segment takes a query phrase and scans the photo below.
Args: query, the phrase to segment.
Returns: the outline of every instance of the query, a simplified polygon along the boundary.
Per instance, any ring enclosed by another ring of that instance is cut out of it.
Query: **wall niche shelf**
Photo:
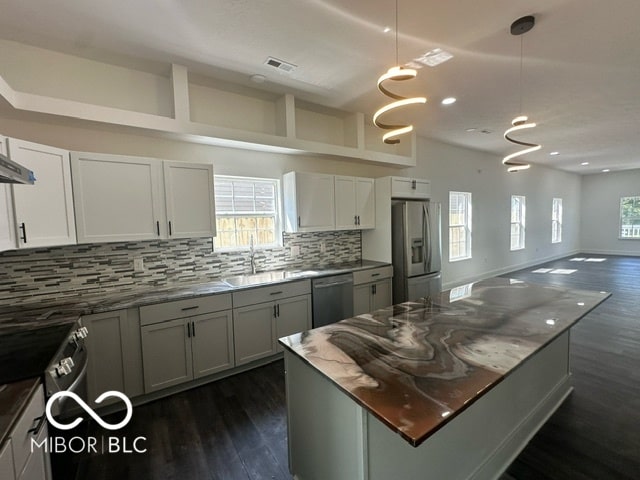
[[[347,158],[402,168],[416,165],[416,138],[415,133],[403,140],[399,145],[389,146],[382,143],[381,134],[362,113],[344,111],[300,100],[289,94],[280,95],[191,73],[183,66],[172,63],[168,79],[160,78],[159,82],[169,86],[160,91],[169,98],[158,99],[161,105],[171,104],[172,115],[156,114],[106,105],[98,99],[72,99],[51,91],[50,86],[20,91],[21,79],[14,74],[7,76],[19,86],[15,89],[0,75],[0,94],[14,109],[35,114],[44,114],[133,128],[191,142],[262,151]],[[68,80],[77,83],[83,81],[80,74]],[[135,92],[122,92],[123,96],[134,96]],[[81,62],[75,57],[68,56],[71,62]],[[132,75],[140,73],[132,69]]]

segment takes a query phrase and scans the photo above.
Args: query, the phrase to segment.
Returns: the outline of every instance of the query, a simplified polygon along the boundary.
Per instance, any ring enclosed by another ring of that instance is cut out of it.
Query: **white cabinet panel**
[[[11,440],[9,437],[0,448],[0,479],[7,480],[15,480],[15,475],[13,463],[13,453]]]
[[[235,357],[237,366],[261,358],[269,356],[275,353],[274,330],[275,306],[274,302],[269,302],[233,309]]]
[[[277,341],[280,338],[311,329],[311,295],[304,295],[281,300],[276,303],[276,315],[275,320],[276,326],[276,351],[282,351],[283,347]]]
[[[399,177],[391,177],[391,198],[429,199],[431,195],[431,188],[430,181],[422,179]]]
[[[358,216],[358,227],[361,229],[366,229],[375,228],[375,181],[371,178],[366,178],[356,177],[355,181],[356,213]]]
[[[192,359],[190,341],[186,333],[187,326],[184,319],[177,319],[156,324],[145,326],[141,328],[145,392],[148,393],[159,390],[191,380],[193,376]]]
[[[326,231],[335,229],[335,208],[334,175],[312,173],[290,172],[283,175],[283,183],[285,210],[285,227],[288,232]]]
[[[71,159],[76,217],[78,232],[78,239],[80,243],[145,240],[162,238],[165,230],[165,218],[162,191],[161,192],[162,165],[161,161],[147,158],[72,152]]]
[[[213,166],[209,164],[196,164],[164,161],[164,174],[168,228],[170,238],[211,237],[215,236],[216,230],[215,223]]]
[[[36,179],[35,185],[12,185],[15,213],[15,220],[18,227],[18,248],[28,248],[72,244],[76,244],[76,237],[69,157],[68,151],[52,147],[10,138],[8,143],[10,158],[34,172]]]
[[[357,224],[356,193],[355,195],[356,185],[356,181],[355,177],[345,176],[335,176],[335,200],[336,222],[336,229],[357,229]]]
[[[192,340],[193,370],[194,378],[205,376],[230,368],[234,366],[233,335],[232,311],[228,310],[212,314],[200,315],[192,318]]]

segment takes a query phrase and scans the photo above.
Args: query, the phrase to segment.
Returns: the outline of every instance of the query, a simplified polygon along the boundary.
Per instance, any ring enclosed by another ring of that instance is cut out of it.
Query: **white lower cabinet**
[[[358,272],[354,272],[354,315],[359,315],[392,305],[392,266],[362,271]]]
[[[51,479],[50,457],[48,451],[44,448],[32,447],[31,440],[34,439],[38,445],[43,445],[48,436],[47,423],[45,417],[45,404],[43,387],[39,386],[32,396],[22,415],[17,421],[9,436],[9,440],[2,448],[0,452],[0,479],[5,480],[47,480]]]
[[[223,294],[140,307],[141,337],[145,393],[150,393],[224,370],[234,366],[233,333],[231,302],[231,294]]]
[[[89,330],[86,339],[88,355],[87,377],[88,399],[90,404],[94,407],[101,406],[120,401],[116,397],[108,398],[98,405],[94,402],[100,395],[107,391],[114,390],[124,393],[130,398],[143,394],[142,377],[142,363],[140,341],[140,326],[138,309],[133,309],[87,315],[82,317],[83,325]]]
[[[294,282],[256,288],[238,292],[233,294],[234,310],[234,341],[236,361],[237,365],[245,364],[258,359],[270,356],[282,350],[277,343],[278,338],[309,329],[311,328],[311,289],[309,280]]]

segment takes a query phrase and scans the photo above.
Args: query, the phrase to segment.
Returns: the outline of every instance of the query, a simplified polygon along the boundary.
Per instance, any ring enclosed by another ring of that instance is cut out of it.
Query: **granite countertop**
[[[147,286],[131,289],[124,292],[105,292],[104,294],[79,296],[72,299],[67,298],[63,303],[50,302],[44,303],[26,303],[19,306],[0,306],[0,335],[4,332],[17,329],[38,328],[44,325],[52,325],[58,323],[70,323],[78,319],[82,315],[112,311],[171,301],[191,298],[213,294],[226,293],[273,284],[288,282],[368,269],[391,265],[387,263],[367,260],[331,265],[300,267],[287,272],[291,274],[284,278],[265,283],[233,287],[221,280],[199,281],[186,284],[182,283],[170,286],[151,288]]]
[[[32,394],[40,385],[40,378],[34,378],[11,383],[4,385],[0,385],[0,449],[8,437],[9,433],[13,428],[17,420],[20,416]]]
[[[340,389],[412,444],[417,446],[498,383],[511,372],[607,298],[610,293],[575,290],[535,284],[504,278],[493,278],[443,292],[429,303],[407,302],[326,326],[280,339],[280,343],[330,380]]]

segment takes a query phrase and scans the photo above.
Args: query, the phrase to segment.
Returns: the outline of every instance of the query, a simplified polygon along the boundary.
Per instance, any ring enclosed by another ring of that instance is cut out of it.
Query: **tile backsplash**
[[[92,244],[10,251],[0,253],[0,306],[4,307],[41,301],[62,300],[67,297],[115,292],[126,292],[135,289],[156,287],[215,280],[223,276],[248,273],[250,269],[247,252],[212,252],[212,238]],[[283,247],[256,250],[256,259],[257,270],[271,270],[319,266],[361,260],[361,235],[359,231],[343,231],[294,234],[283,233]],[[144,271],[136,272],[133,265],[134,258],[143,258]],[[293,246],[298,246],[300,251],[296,258],[289,255]],[[320,251],[324,242],[325,252]]]

